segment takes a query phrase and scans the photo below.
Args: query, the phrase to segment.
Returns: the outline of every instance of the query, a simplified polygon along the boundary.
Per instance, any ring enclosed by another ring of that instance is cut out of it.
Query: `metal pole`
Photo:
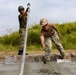
[[[23,75],[24,70],[25,58],[26,54],[25,56],[26,50],[27,42],[28,30],[29,17],[30,9],[27,16],[27,21],[26,30],[25,37],[24,46],[22,59],[21,67],[20,74],[18,75]],[[30,8],[30,3],[28,3],[27,6],[28,7]]]

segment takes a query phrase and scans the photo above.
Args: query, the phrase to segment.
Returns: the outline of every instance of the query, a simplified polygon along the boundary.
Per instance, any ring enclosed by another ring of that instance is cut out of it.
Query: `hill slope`
[[[65,49],[76,49],[76,22],[72,23],[68,23],[62,24],[56,24],[56,25],[61,33],[61,42],[63,45]],[[31,45],[34,46],[32,45],[37,46],[35,45],[39,46],[40,46],[40,37],[39,39],[40,26],[37,24],[35,25],[30,28],[29,29],[28,42],[28,47],[30,47]],[[18,32],[14,32],[10,35],[5,35],[2,37],[0,37],[0,44],[5,45],[18,46],[19,42],[19,36]],[[53,48],[55,48],[55,45],[53,45]]]

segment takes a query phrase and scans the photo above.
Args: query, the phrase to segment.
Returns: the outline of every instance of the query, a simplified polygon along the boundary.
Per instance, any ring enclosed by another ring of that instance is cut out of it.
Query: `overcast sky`
[[[55,23],[59,23],[72,22],[76,21],[76,0],[0,0],[0,36],[6,34],[6,33],[10,33],[14,31],[17,31],[19,29],[18,16],[19,15],[18,10],[18,6],[21,5],[23,5],[26,9],[28,1],[30,4],[31,2],[31,6],[30,21],[30,25],[34,24],[35,23],[39,23],[40,19],[44,17],[45,18],[49,20],[49,22]]]

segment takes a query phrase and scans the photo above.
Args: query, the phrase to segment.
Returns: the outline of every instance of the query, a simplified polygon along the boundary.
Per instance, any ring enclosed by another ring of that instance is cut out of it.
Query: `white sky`
[[[49,22],[55,23],[59,23],[72,22],[76,21],[76,0],[0,0],[0,35],[5,35],[3,34],[14,32],[12,31],[17,31],[19,29],[18,18],[18,13],[19,15],[18,11],[18,7],[19,5],[23,5],[26,9],[27,5],[28,1],[29,2],[31,3],[31,7],[30,20],[30,25],[35,23],[39,23],[40,19],[44,17],[45,18],[49,20]]]

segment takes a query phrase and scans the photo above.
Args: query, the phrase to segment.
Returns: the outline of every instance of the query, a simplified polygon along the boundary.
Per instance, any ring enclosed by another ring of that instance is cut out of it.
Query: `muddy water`
[[[36,63],[38,62],[33,63],[35,62],[31,63],[33,62],[29,63],[26,63],[25,65],[24,74],[22,75],[76,75],[76,63],[73,62],[69,63],[62,63],[50,62],[45,65],[41,62]]]
[[[22,75],[76,75],[76,62],[72,62],[69,58],[69,61],[68,59],[64,60],[58,59],[57,62],[52,62],[52,61],[47,63],[47,64],[44,65],[42,61],[41,60],[42,56],[38,55],[40,56],[35,55],[37,56],[26,56],[26,60],[25,64],[24,68],[25,66],[24,70],[24,74]],[[18,74],[20,70],[21,56],[8,56],[4,57],[4,58],[5,59],[1,58],[0,65],[0,75],[18,75]]]

